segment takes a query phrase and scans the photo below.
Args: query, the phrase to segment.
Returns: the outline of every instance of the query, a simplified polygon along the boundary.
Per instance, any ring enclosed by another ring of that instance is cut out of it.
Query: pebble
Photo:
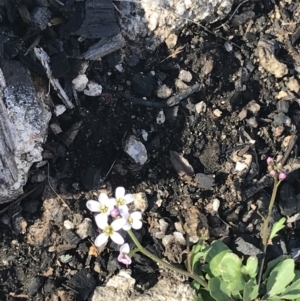
[[[168,85],[163,85],[159,87],[157,91],[157,96],[160,98],[165,99],[171,96],[172,93],[172,89],[167,86]]]
[[[201,101],[194,105],[196,111],[198,114],[203,113],[205,113],[207,108],[206,103],[203,101]]]
[[[141,132],[142,138],[145,140],[143,141],[148,141],[148,134],[146,130],[142,129]]]
[[[180,70],[178,78],[184,82],[185,82],[189,83],[192,79],[192,74],[188,71],[184,70]]]
[[[148,159],[147,151],[146,148],[143,143],[138,140],[137,139],[135,136],[131,135],[125,144],[124,151],[134,160],[136,164],[144,165]]]
[[[89,81],[86,88],[84,90],[84,94],[88,96],[100,96],[102,93],[102,86],[97,83],[93,81]]]
[[[212,202],[212,207],[213,211],[218,212],[220,206],[220,202],[219,199],[213,199]]]
[[[218,109],[214,109],[216,110],[213,110],[213,114],[217,117],[221,117],[222,113],[223,112]]]
[[[69,220],[65,220],[64,223],[64,227],[69,230],[72,229],[76,228],[75,227],[73,223]]]
[[[288,113],[289,109],[289,101],[283,100],[279,101],[276,104],[277,109],[279,112]]]
[[[251,126],[253,128],[257,128],[258,126],[257,120],[256,117],[252,117],[246,120],[249,126]]]
[[[165,42],[169,50],[170,49],[171,49],[175,47],[177,43],[178,37],[176,34],[172,33],[166,38]]]
[[[66,107],[64,105],[60,104],[61,105],[56,105],[54,110],[54,114],[57,116],[59,116],[63,114],[66,110]]]
[[[142,212],[142,213],[146,211],[148,207],[148,200],[146,194],[144,192],[140,192],[138,193],[134,193],[134,206],[135,210],[138,210]]]
[[[175,241],[180,243],[182,245],[186,245],[186,241],[182,233],[180,232],[174,232],[173,235],[175,239]]]
[[[116,70],[120,72],[121,73],[125,72],[124,71],[123,65],[122,64],[118,64],[116,65],[115,66]]]
[[[291,91],[296,92],[294,93],[298,93],[300,89],[300,87],[297,79],[293,78],[290,78],[288,82],[286,84],[287,88]]]
[[[72,83],[75,89],[75,90],[80,92],[84,90],[85,89],[88,82],[88,79],[86,75],[84,74],[79,74],[77,77],[72,80]]]
[[[253,113],[253,114],[257,114],[259,111],[261,107],[259,104],[258,104],[253,100],[249,102],[247,106],[247,110]]]
[[[189,88],[190,87],[181,80],[180,79],[176,79],[175,84],[176,88],[180,91],[181,91],[185,90]]]
[[[77,226],[77,230],[76,231],[77,235],[82,239],[84,239],[88,237],[89,236],[89,232],[92,227],[92,220],[89,218],[85,218],[82,223]]]

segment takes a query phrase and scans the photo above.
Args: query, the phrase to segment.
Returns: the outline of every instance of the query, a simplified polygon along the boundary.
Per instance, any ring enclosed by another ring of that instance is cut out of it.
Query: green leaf
[[[267,291],[268,297],[271,297],[277,295],[281,293],[285,290],[287,285],[294,279],[295,275],[294,271],[295,265],[294,260],[292,259],[286,259],[283,261],[278,263],[275,267],[271,272],[268,278],[267,283]]]
[[[232,253],[228,253],[223,256],[223,257],[219,265],[220,270],[221,272],[221,276],[224,281],[229,283],[228,287],[232,292],[234,294],[238,293],[239,291],[243,290],[243,289],[245,285],[245,281],[241,270],[242,266],[242,260],[236,254]]]
[[[267,277],[271,274],[270,273],[275,266],[280,262],[285,261],[283,260],[287,259],[291,257],[286,255],[282,255],[280,256],[279,256],[273,260],[269,262],[268,262],[266,271],[265,272],[263,275],[263,279],[269,278]]]
[[[194,301],[204,301],[201,295],[198,295],[197,297],[192,300]]]
[[[209,264],[209,268],[212,275],[216,277],[221,275],[220,269],[219,268],[219,264],[224,256],[231,251],[225,244],[220,241],[215,241],[211,246],[207,254],[205,259]]]
[[[251,301],[257,298],[259,291],[259,286],[257,284],[256,280],[252,278],[252,279],[249,280],[245,285],[243,293],[243,301]]]
[[[285,224],[286,218],[282,217],[284,218],[282,218],[278,221],[273,224],[269,237],[269,243],[271,242],[273,238],[277,236],[277,233],[285,227]]]
[[[298,279],[298,280],[294,282],[288,287],[286,289],[280,296],[281,298],[289,300],[293,300],[297,298],[300,298],[300,279]]]
[[[211,296],[217,301],[232,301],[232,298],[229,297],[230,294],[229,293],[226,287],[226,286],[225,282],[221,280],[222,279],[216,277],[211,279],[210,280],[208,284],[208,288]]]
[[[202,296],[203,300],[204,301],[215,301],[215,299],[210,295],[209,291],[202,289],[199,291],[199,294]]]
[[[258,261],[257,257],[254,256],[250,256],[247,261],[246,266],[243,266],[241,270],[242,272],[243,273],[250,276],[251,278],[255,278],[257,274],[258,268]]]

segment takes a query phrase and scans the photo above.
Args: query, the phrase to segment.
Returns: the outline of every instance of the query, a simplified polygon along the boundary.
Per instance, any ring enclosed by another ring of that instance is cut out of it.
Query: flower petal
[[[131,258],[127,255],[125,254],[124,256],[121,252],[118,257],[118,261],[126,265],[130,265],[132,262]]]
[[[106,202],[107,204],[109,199],[107,195],[108,194],[103,193],[100,193],[99,198],[98,196],[98,200],[102,205],[104,204],[105,206]]]
[[[89,211],[90,210],[92,212],[100,212],[100,208],[101,204],[97,201],[92,200],[88,200],[86,204],[86,205]]]
[[[141,220],[142,219],[142,215],[141,212],[137,211],[133,212],[131,214],[132,219],[137,220]]]
[[[134,220],[131,226],[132,228],[137,230],[142,228],[142,222],[139,220]]]
[[[124,239],[118,232],[114,232],[110,237],[113,241],[115,243],[121,245],[124,243]]]
[[[115,193],[116,200],[117,199],[122,198],[124,198],[125,192],[125,188],[123,187],[117,187]]]
[[[121,205],[123,206],[118,206],[118,208],[120,212],[121,215],[124,216],[122,215],[126,216],[129,216],[129,209],[127,205]]]
[[[96,237],[94,244],[95,242],[95,246],[100,247],[105,244],[106,244],[108,240],[108,236],[104,233],[101,234],[97,236],[97,239]]]
[[[126,221],[124,218],[119,218],[115,220],[111,223],[111,225],[114,231],[118,231],[119,230],[125,225]]]
[[[128,223],[127,223],[121,228],[125,231],[127,231],[131,229],[131,225]]]
[[[105,228],[108,224],[108,216],[105,214],[97,214],[95,217],[95,221],[98,227],[99,228],[103,230],[105,229]]]
[[[126,205],[127,204],[132,203],[134,201],[134,197],[133,194],[126,194],[124,197]]]
[[[120,253],[124,253],[129,254],[130,250],[129,244],[127,243],[123,244],[120,248]]]

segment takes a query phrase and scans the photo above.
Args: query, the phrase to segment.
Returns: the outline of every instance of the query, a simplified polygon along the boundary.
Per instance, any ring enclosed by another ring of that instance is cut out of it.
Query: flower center
[[[105,227],[104,232],[107,236],[111,236],[114,232],[114,231],[113,227],[108,225],[108,226]]]
[[[131,226],[133,223],[133,219],[130,215],[127,220],[127,221]]]
[[[101,205],[100,208],[100,212],[104,214],[108,212],[108,207],[104,205]]]
[[[125,200],[122,198],[118,198],[116,201],[117,205],[120,206],[126,205],[125,204]]]

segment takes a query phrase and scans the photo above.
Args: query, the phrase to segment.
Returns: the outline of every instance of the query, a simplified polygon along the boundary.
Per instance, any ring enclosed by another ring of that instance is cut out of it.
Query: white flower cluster
[[[95,221],[99,229],[103,232],[99,235],[98,235],[95,241],[95,245],[98,247],[105,245],[107,242],[109,237],[117,244],[122,245],[120,249],[120,254],[118,258],[119,261],[125,264],[130,264],[132,259],[128,256],[130,249],[127,243],[124,244],[124,238],[117,232],[121,229],[127,231],[131,229],[140,229],[142,226],[142,217],[141,213],[137,211],[130,213],[127,205],[135,200],[133,194],[125,194],[125,189],[122,187],[118,187],[115,192],[115,198],[109,198],[106,193],[101,193],[98,198],[98,201],[92,200],[88,200],[86,206],[92,212],[98,213],[95,217]]]

